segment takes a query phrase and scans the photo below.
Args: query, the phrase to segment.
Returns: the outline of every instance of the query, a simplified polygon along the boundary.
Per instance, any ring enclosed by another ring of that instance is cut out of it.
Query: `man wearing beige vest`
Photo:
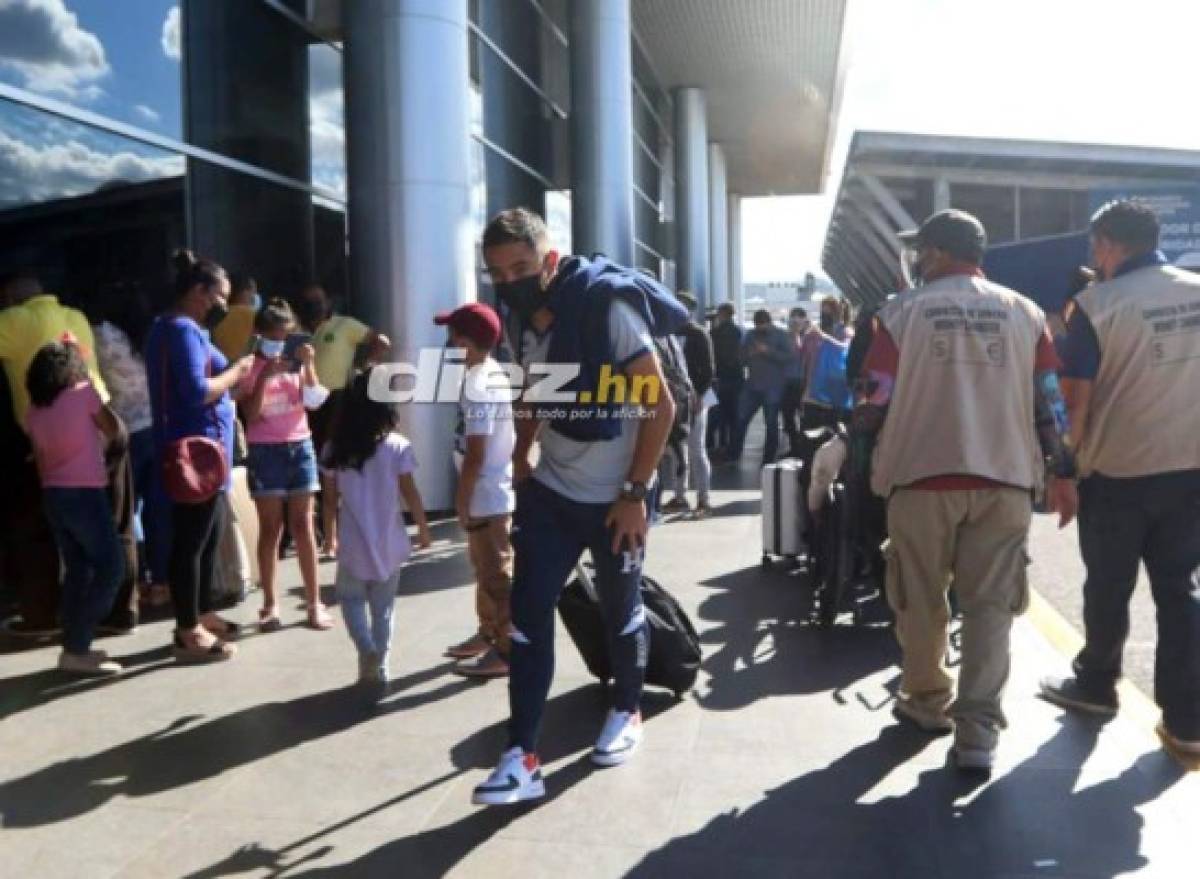
[[[1154,694],[1163,714],[1158,732],[1168,748],[1186,759],[1200,759],[1200,276],[1170,267],[1159,250],[1159,222],[1150,208],[1120,200],[1103,207],[1091,220],[1094,261],[1101,281],[1078,294],[1063,349],[1065,393],[1069,402],[1081,476],[1079,538],[1087,574],[1084,586],[1085,647],[1074,661],[1074,677],[1042,681],[1043,696],[1061,706],[1102,715],[1115,714],[1123,648],[1129,629],[1129,604],[1141,562],[1146,565],[1157,610],[1158,635]]]
[[[960,769],[990,771],[1004,715],[1000,703],[1009,672],[1009,637],[1012,621],[1028,604],[1026,545],[1034,491],[1043,484],[1047,467],[1064,476],[1073,476],[1073,463],[1066,447],[1066,412],[1057,385],[1057,360],[1042,310],[1023,296],[986,280],[979,267],[987,243],[983,227],[974,216],[952,209],[934,214],[915,232],[903,234],[918,280],[880,310],[864,369],[869,394],[855,415],[859,429],[880,429],[873,462],[872,488],[888,501],[887,593],[903,655],[897,715],[931,733],[955,733],[953,752]],[[947,594],[952,584],[963,612],[963,653],[956,700],[946,664],[949,617]],[[1073,483],[1052,479],[1049,493],[1065,524],[1074,514]]]

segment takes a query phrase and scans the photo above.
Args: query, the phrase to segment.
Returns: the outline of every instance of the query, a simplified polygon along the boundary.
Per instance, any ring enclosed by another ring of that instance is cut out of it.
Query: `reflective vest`
[[[1093,325],[1100,347],[1100,367],[1092,388],[1088,419],[1077,454],[1081,474],[1097,473],[1116,478],[1137,477],[1200,468],[1200,276],[1168,266],[1150,266],[1084,290],[1075,301]]]
[[[967,474],[1030,490],[1042,483],[1044,470],[1034,424],[1034,368],[1038,343],[1045,330],[1045,316],[1034,303],[1017,293],[979,277],[955,274],[899,296],[880,309],[878,319],[900,350],[899,364],[892,398],[873,458],[872,487],[881,496],[934,476]]]

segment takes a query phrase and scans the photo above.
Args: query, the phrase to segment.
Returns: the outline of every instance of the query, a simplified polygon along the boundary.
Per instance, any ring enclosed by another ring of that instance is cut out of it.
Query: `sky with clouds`
[[[1200,115],[1194,108],[1198,74],[1196,65],[1200,4],[1191,0],[928,0],[851,0],[851,64],[833,152],[833,165],[824,196],[748,201],[744,217],[744,269],[746,281],[790,280],[818,267],[828,216],[850,137],[858,129],[1200,149]]]
[[[181,93],[181,17],[179,0],[0,0],[0,81],[178,140],[182,140]],[[112,179],[139,181],[182,172],[182,161],[163,152],[68,123],[46,124],[44,117],[7,103],[0,103],[0,205],[89,192]],[[340,53],[328,45],[310,46],[310,119],[314,182],[335,194],[345,195],[344,137]],[[292,27],[280,18],[280,28]]]

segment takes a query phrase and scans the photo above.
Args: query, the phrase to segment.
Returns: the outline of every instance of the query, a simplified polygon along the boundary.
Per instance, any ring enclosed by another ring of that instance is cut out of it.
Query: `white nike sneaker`
[[[633,756],[640,744],[642,737],[642,720],[640,712],[623,712],[610,709],[591,756],[592,762],[600,766],[616,766],[624,763]]]
[[[545,789],[539,760],[536,754],[526,754],[517,746],[502,754],[498,765],[485,782],[475,787],[471,801],[477,805],[510,805],[545,797]]]

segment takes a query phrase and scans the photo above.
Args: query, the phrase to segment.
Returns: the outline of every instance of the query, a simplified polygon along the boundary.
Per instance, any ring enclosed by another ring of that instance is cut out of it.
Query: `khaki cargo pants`
[[[511,586],[513,553],[509,537],[511,515],[503,515],[471,520],[466,527],[468,553],[476,578],[476,605],[480,633],[492,643],[503,656],[507,657],[510,646],[511,612]]]
[[[956,721],[956,741],[964,747],[994,749],[1000,729],[1006,725],[1001,703],[1010,668],[1009,637],[1013,618],[1028,607],[1027,540],[1031,517],[1030,493],[1010,487],[979,490],[939,492],[901,489],[888,501],[887,597],[896,617],[896,632],[903,652],[901,694],[919,708],[935,713],[947,712]],[[953,680],[946,667],[949,615],[947,592],[952,585],[963,613],[962,654],[957,700],[953,700]]]

